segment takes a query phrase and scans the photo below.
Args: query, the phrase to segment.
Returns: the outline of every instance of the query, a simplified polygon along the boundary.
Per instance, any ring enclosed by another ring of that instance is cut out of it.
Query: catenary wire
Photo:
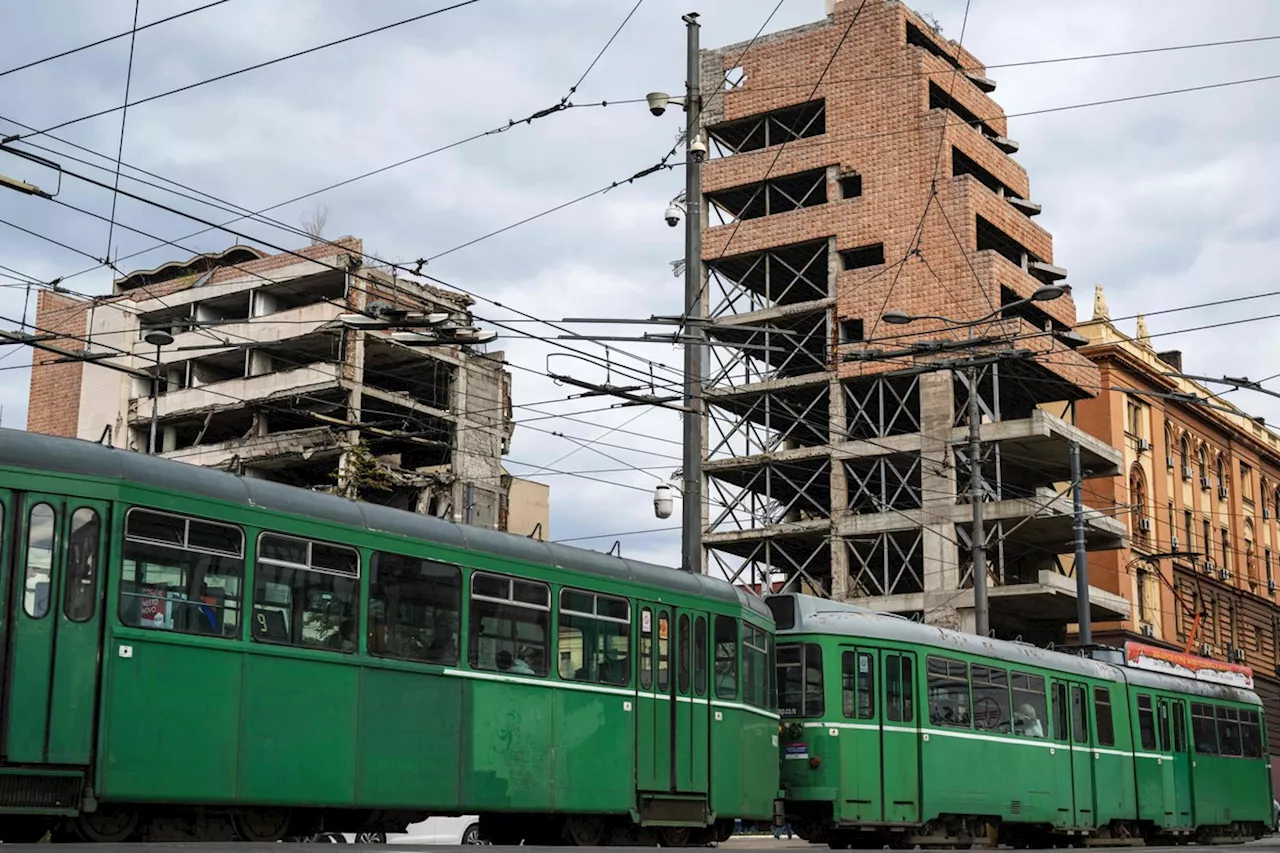
[[[41,135],[67,126],[112,113],[132,106],[136,106],[236,76],[297,58],[409,24],[472,5],[480,0],[459,0],[453,4],[382,26],[273,59],[202,80],[128,103],[120,107],[113,107],[61,122],[34,132],[6,138],[5,142]]]
[[[121,117],[119,139],[114,178],[114,190],[118,190],[119,186],[129,100],[130,93],[140,5],[140,0],[135,0],[132,34],[130,38],[125,87]],[[119,194],[113,190],[111,204],[111,211],[105,250],[103,257],[109,261],[112,254],[112,243],[117,205]]]

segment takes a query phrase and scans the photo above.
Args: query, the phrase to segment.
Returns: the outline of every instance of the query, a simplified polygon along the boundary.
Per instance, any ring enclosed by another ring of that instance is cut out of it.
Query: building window
[[[1174,465],[1173,431],[1167,420],[1164,426],[1164,450],[1166,458],[1166,467],[1172,471]]]
[[[1257,569],[1254,551],[1254,530],[1251,520],[1245,519],[1243,524],[1244,544],[1245,573],[1248,579],[1252,583],[1256,583],[1257,579]]]
[[[1197,458],[1199,475],[1203,481],[1207,480],[1208,474],[1208,465],[1207,450],[1203,444],[1197,449]]]
[[[1149,538],[1148,534],[1149,522],[1146,513],[1146,494],[1144,474],[1140,466],[1135,464],[1131,469],[1130,480],[1130,495],[1132,527],[1131,533],[1137,541],[1146,544]]]
[[[1230,570],[1230,560],[1229,533],[1228,528],[1224,527],[1220,529],[1220,543],[1222,560],[1221,565],[1222,569]]]
[[[1240,492],[1242,500],[1252,503],[1254,499],[1252,477],[1252,468],[1246,464],[1240,463]]]
[[[1180,445],[1179,449],[1182,472],[1184,478],[1189,478],[1191,469],[1190,462],[1190,441],[1184,433],[1180,440]]]
[[[1127,402],[1127,432],[1134,437],[1138,438],[1142,437],[1142,413],[1141,404],[1133,400]]]
[[[1225,456],[1218,454],[1216,461],[1216,474],[1220,499],[1225,499],[1228,482],[1227,477]]]
[[[1195,554],[1194,529],[1194,522],[1193,513],[1190,510],[1184,511],[1184,534],[1186,538],[1184,545],[1185,551],[1189,554]]]
[[[1210,519],[1202,519],[1202,553],[1204,558],[1207,563],[1212,563],[1212,528]]]
[[[1268,589],[1271,590],[1274,579],[1272,565],[1272,556],[1270,546],[1264,549],[1264,563],[1265,579],[1268,585]]]

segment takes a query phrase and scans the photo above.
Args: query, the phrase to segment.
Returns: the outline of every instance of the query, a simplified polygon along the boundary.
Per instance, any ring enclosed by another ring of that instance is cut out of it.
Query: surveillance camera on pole
[[[655,487],[654,498],[654,508],[655,514],[658,518],[663,519],[669,518],[673,512],[672,486],[665,484],[660,484]]]
[[[659,116],[663,115],[671,99],[667,93],[661,92],[653,92],[646,96],[647,102],[651,113],[655,116]]]
[[[695,162],[703,162],[706,158],[708,152],[708,148],[702,138],[701,133],[698,133],[689,146],[689,152]]]

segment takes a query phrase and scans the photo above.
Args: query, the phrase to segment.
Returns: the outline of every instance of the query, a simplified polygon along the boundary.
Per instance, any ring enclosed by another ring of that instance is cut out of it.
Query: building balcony
[[[164,419],[222,407],[241,407],[247,402],[319,392],[339,387],[341,378],[341,366],[334,363],[318,363],[298,368],[246,378],[231,379],[172,392],[160,396],[157,405],[158,418]],[[140,395],[130,400],[130,421],[136,424],[150,419],[150,397]]]

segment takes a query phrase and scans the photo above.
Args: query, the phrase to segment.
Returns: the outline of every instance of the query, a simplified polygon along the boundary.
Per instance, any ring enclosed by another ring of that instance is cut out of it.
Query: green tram
[[[397,831],[429,815],[480,814],[483,836],[495,843],[538,842],[695,844],[728,836],[735,819],[771,820],[779,781],[772,619],[763,602],[715,579],[73,440],[0,429],[0,612],[3,712],[0,716],[0,840],[74,837],[98,841],[170,838],[272,840],[324,831]]]
[[[990,839],[1019,846],[1160,842],[1238,842],[1264,835],[1271,822],[1272,792],[1260,700],[1250,690],[931,627],[904,618],[799,595],[768,597],[778,629],[781,780],[787,817],[802,837],[835,849],[914,845],[966,847]]]

